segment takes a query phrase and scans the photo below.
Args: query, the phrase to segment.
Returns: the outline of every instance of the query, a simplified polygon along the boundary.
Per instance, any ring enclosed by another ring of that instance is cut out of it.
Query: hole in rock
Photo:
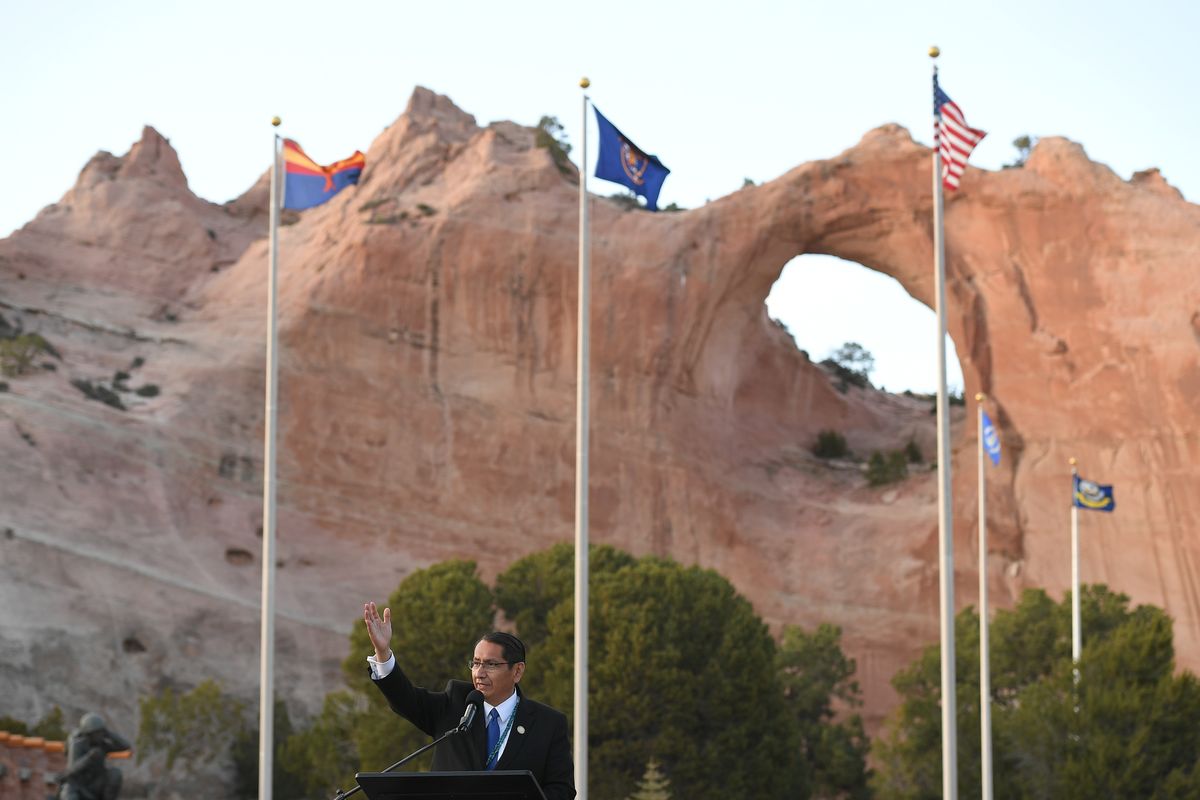
[[[122,643],[122,648],[125,653],[132,654],[145,652],[147,648],[145,646],[139,639],[133,636],[131,636],[124,639]]]
[[[228,548],[225,553],[226,562],[236,566],[250,565],[253,561],[253,555],[247,550],[240,548]]]
[[[807,352],[811,361],[818,364],[847,342],[857,343],[874,358],[874,366],[869,375],[872,385],[894,393],[934,394],[937,388],[936,315],[932,309],[908,294],[896,279],[856,263],[831,256],[809,254],[793,258],[783,269],[766,300],[769,316],[785,325],[799,348]],[[963,377],[952,339],[947,335],[946,354],[946,381],[950,393],[962,393]]]

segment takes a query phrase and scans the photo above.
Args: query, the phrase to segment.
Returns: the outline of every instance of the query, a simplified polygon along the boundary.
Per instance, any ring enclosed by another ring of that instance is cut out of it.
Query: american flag
[[[935,143],[941,155],[943,184],[947,190],[955,190],[965,169],[970,153],[986,135],[985,131],[969,127],[961,110],[940,87],[935,73],[933,78],[934,100],[934,113],[937,120],[935,131]]]

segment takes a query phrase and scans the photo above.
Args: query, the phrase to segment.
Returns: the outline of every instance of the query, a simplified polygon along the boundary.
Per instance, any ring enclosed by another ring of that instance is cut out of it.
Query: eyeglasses
[[[511,662],[497,661],[481,661],[476,659],[469,662],[468,667],[471,672],[473,672],[482,667],[488,673],[492,673],[510,665]]]

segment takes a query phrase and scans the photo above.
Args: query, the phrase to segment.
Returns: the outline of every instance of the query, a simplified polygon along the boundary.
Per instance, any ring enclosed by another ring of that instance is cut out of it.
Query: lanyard
[[[503,731],[489,755],[485,765],[485,769],[490,767],[497,759],[501,748],[506,741],[514,721],[520,700],[519,694],[516,705],[515,704]]]

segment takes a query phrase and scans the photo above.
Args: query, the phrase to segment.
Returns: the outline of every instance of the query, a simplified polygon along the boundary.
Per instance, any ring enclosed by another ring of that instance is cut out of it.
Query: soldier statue
[[[63,800],[116,800],[122,783],[122,774],[118,768],[105,765],[108,753],[131,749],[131,745],[124,738],[109,730],[100,714],[89,712],[82,717],[78,728],[69,734],[67,749],[67,767],[59,779],[59,797]]]

